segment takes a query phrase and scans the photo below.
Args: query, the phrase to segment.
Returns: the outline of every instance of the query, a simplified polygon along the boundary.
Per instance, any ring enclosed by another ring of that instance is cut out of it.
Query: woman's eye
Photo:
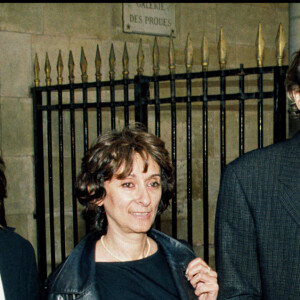
[[[152,182],[151,182],[148,184],[152,187],[159,187],[160,185],[160,183],[156,181]]]
[[[129,188],[133,187],[133,183],[127,182],[125,183],[124,184],[123,182],[122,187]]]

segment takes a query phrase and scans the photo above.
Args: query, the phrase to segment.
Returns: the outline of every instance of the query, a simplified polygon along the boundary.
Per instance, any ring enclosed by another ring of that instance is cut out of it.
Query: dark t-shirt
[[[172,276],[166,260],[160,248],[156,253],[144,259],[126,262],[111,262],[107,263],[103,262],[97,262],[96,265],[97,285],[98,284],[101,297],[100,299],[111,300],[133,300],[137,299],[156,300],[160,299],[169,300],[179,299],[175,284],[174,284]]]

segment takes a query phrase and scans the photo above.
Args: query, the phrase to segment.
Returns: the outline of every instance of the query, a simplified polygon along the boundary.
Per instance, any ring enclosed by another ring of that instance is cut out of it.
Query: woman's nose
[[[147,206],[149,205],[151,201],[149,193],[149,191],[148,191],[146,186],[144,185],[143,185],[139,187],[138,191],[138,195],[137,199],[139,203],[144,204],[142,205]]]

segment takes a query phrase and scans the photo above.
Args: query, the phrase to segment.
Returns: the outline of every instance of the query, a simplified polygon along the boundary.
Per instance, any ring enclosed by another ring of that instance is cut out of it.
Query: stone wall
[[[16,231],[32,242],[36,250],[36,227],[33,215],[35,211],[33,126],[32,103],[30,91],[34,81],[33,67],[35,55],[37,52],[41,70],[40,75],[41,85],[45,84],[44,64],[47,51],[52,67],[52,82],[56,83],[56,66],[59,50],[61,50],[64,66],[63,76],[65,84],[68,78],[67,61],[70,49],[72,50],[75,63],[75,82],[80,82],[80,51],[83,46],[89,66],[88,71],[89,81],[94,81],[95,75],[94,63],[97,44],[100,48],[102,63],[101,72],[103,81],[109,78],[109,67],[108,60],[111,44],[113,42],[116,56],[116,79],[122,78],[122,57],[124,44],[126,40],[130,60],[129,71],[130,78],[136,74],[136,57],[140,38],[143,42],[145,57],[145,75],[152,75],[151,57],[154,40],[153,36],[122,33],[122,4],[118,3],[1,3],[0,10],[0,150],[7,166],[8,198],[6,202],[7,221],[10,226],[16,227]],[[227,46],[228,60],[226,68],[238,68],[241,62],[246,67],[256,67],[255,44],[259,21],[261,22],[265,44],[264,66],[276,64],[276,56],[275,40],[279,24],[282,23],[286,39],[288,38],[288,25],[289,15],[287,3],[176,3],[176,37],[174,41],[176,52],[176,73],[185,72],[184,47],[189,32],[194,48],[194,58],[193,71],[201,71],[201,45],[204,32],[208,40],[210,57],[209,70],[219,70],[217,50],[220,29],[223,28]],[[211,105],[209,114],[210,148],[209,152],[210,210],[210,231],[211,255],[213,259],[213,227],[214,213],[219,182],[219,117],[218,106]],[[195,187],[193,191],[194,213],[194,245],[198,253],[202,256],[201,219],[201,179],[194,175]],[[226,117],[228,138],[227,163],[238,156],[237,149],[230,146],[237,143],[237,105],[228,103]],[[256,102],[248,102],[246,119],[248,139],[246,143],[246,152],[258,146],[255,126]],[[180,139],[178,154],[180,170],[185,170],[185,110],[179,107],[177,112],[178,120],[177,126]],[[179,238],[186,238],[186,220],[185,191],[183,186],[179,185],[179,202],[178,206],[179,224]],[[168,55],[169,39],[165,37],[158,37],[161,65],[159,74],[168,74]],[[265,105],[265,124],[264,145],[272,143],[272,106]],[[193,124],[201,129],[202,115],[200,106],[193,108]],[[193,144],[193,165],[201,167],[202,154],[198,146]],[[162,128],[169,128],[169,112],[162,110]],[[163,228],[169,233],[169,212],[163,219]],[[185,172],[180,172],[178,181],[185,182]],[[162,133],[162,138],[168,139],[169,134],[167,130]],[[284,65],[288,62],[288,48],[285,52]],[[251,82],[245,88],[251,90]],[[154,127],[150,116],[150,128]],[[71,252],[72,243],[66,249]],[[229,91],[231,87],[230,81],[228,87]]]

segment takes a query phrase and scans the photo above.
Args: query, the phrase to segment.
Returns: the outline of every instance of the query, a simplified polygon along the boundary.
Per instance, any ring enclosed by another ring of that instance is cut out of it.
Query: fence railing
[[[73,54],[70,50],[68,66],[69,70],[69,84],[63,84],[63,61],[60,51],[57,64],[57,85],[51,85],[51,66],[47,53],[45,63],[45,86],[40,86],[38,56],[35,60],[35,85],[32,89],[34,116],[35,157],[36,209],[38,248],[38,263],[40,275],[43,282],[49,272],[47,265],[49,261],[52,270],[63,260],[89,228],[81,221],[80,212],[74,193],[74,185],[77,171],[82,157],[89,147],[91,141],[104,130],[122,127],[134,120],[144,123],[148,127],[152,127],[155,134],[162,137],[168,145],[175,170],[176,192],[171,204],[170,227],[163,225],[159,217],[154,225],[159,229],[166,231],[177,239],[182,229],[182,224],[179,218],[179,211],[186,210],[184,214],[186,221],[186,238],[191,245],[200,238],[195,236],[195,210],[201,210],[203,231],[200,239],[203,244],[203,257],[208,262],[210,241],[209,210],[209,120],[212,104],[219,107],[220,174],[226,166],[226,149],[228,145],[226,138],[226,115],[228,101],[238,103],[238,155],[244,155],[245,148],[245,104],[248,100],[255,101],[257,108],[257,148],[263,147],[264,135],[264,111],[265,103],[272,104],[273,134],[273,142],[284,140],[286,135],[286,104],[284,82],[287,66],[282,66],[282,59],[285,41],[280,24],[277,37],[277,66],[263,67],[263,42],[261,26],[259,26],[257,38],[257,68],[246,68],[241,64],[239,68],[226,70],[226,47],[224,35],[221,28],[218,48],[219,52],[220,70],[208,71],[208,44],[204,36],[202,46],[202,72],[192,72],[193,46],[188,35],[186,47],[186,73],[176,74],[175,53],[172,37],[170,38],[169,57],[169,75],[159,75],[159,51],[156,37],[153,49],[153,76],[143,76],[144,55],[142,42],[140,42],[137,58],[137,75],[129,79],[128,72],[129,62],[127,48],[125,43],[123,55],[123,79],[115,80],[115,57],[113,44],[109,58],[109,81],[101,81],[101,59],[98,45],[96,50],[95,67],[95,82],[88,82],[87,63],[83,49],[81,49],[81,83],[75,83]],[[193,119],[202,119],[201,128],[193,128]],[[202,187],[195,187],[194,173],[201,179]],[[202,169],[194,164],[196,159],[201,161]],[[185,124],[184,132],[179,127],[179,122]],[[201,209],[196,205],[199,198],[202,205]],[[185,183],[181,181],[183,171]],[[178,189],[183,190],[178,197]],[[185,167],[184,172],[181,167],[182,163]],[[195,144],[200,149],[195,151]],[[179,111],[185,114],[178,116]]]

